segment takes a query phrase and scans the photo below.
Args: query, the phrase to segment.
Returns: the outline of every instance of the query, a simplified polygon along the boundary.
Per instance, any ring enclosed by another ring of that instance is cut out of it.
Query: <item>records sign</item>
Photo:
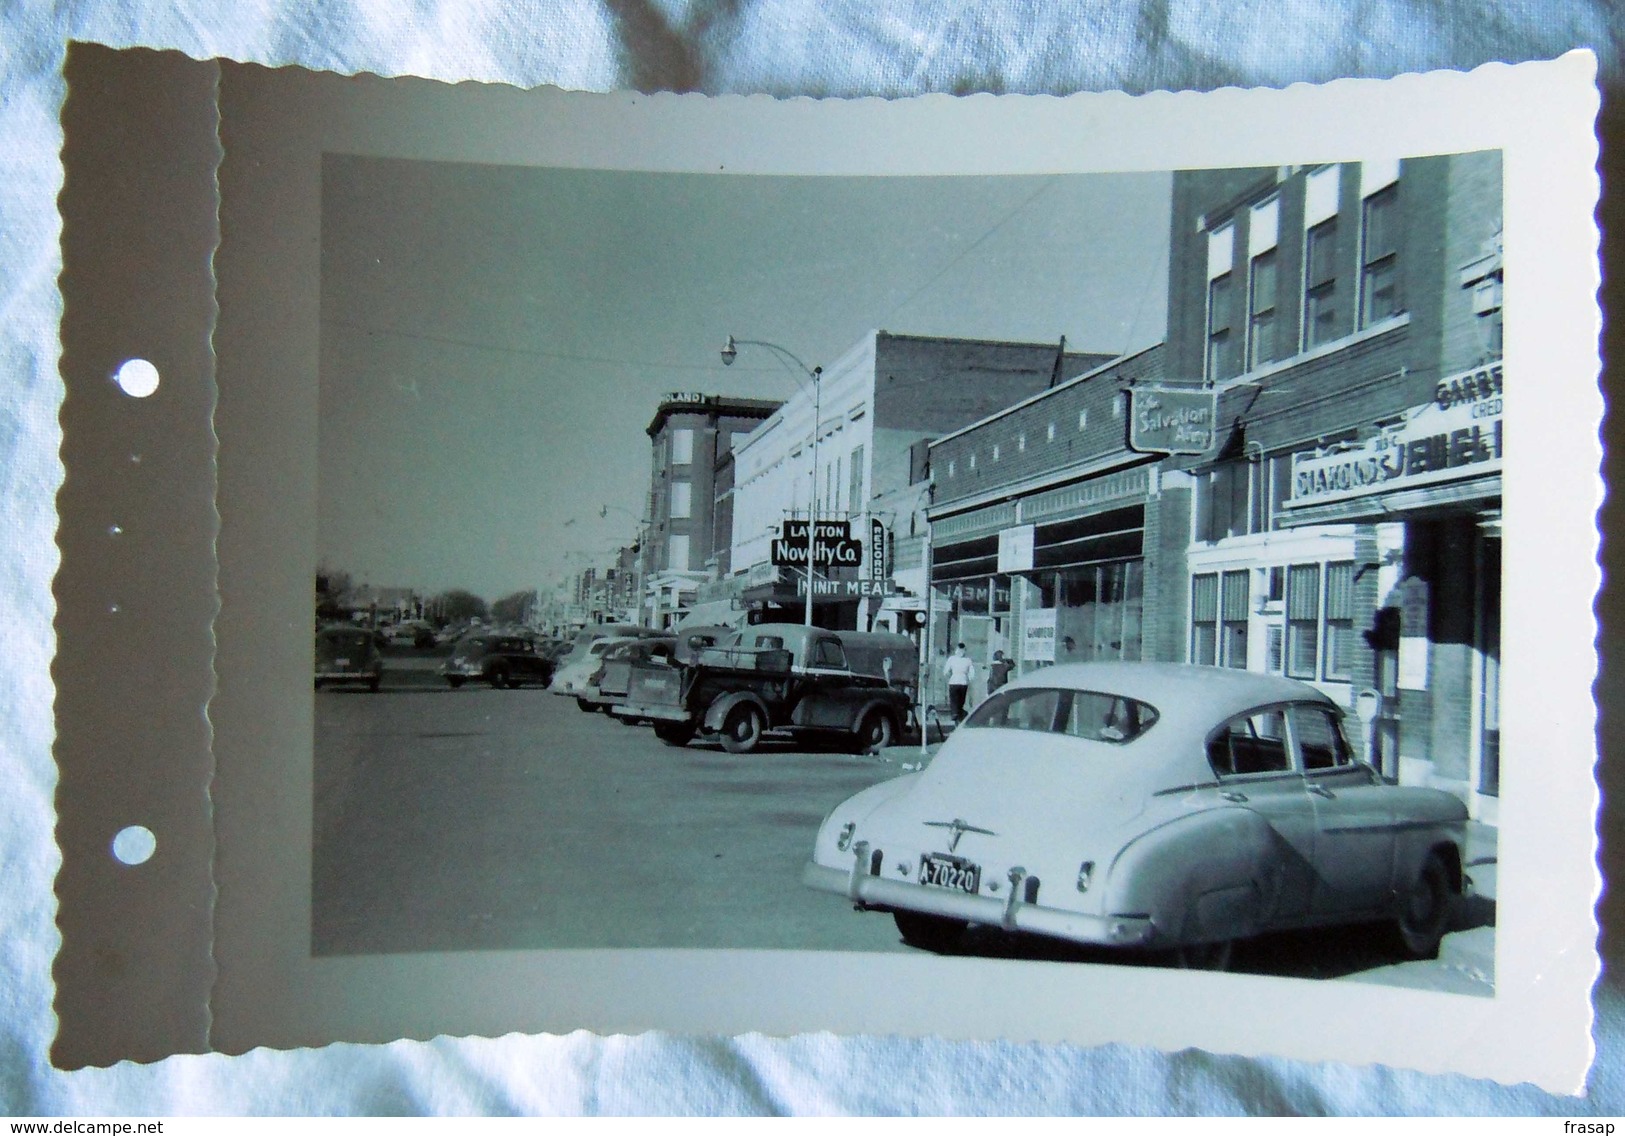
[[[1187,388],[1176,389],[1144,387],[1130,389],[1129,449],[1146,453],[1201,455],[1210,451],[1216,442],[1216,391]]]

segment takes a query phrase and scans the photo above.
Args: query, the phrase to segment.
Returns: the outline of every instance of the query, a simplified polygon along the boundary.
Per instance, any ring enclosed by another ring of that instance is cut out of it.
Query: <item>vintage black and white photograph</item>
[[[1203,969],[1493,996],[1500,794],[1503,228],[1501,153],[1483,151],[1235,168],[1000,177],[832,177],[534,168],[327,153],[322,157],[311,942],[312,955],[568,948],[793,949]]]

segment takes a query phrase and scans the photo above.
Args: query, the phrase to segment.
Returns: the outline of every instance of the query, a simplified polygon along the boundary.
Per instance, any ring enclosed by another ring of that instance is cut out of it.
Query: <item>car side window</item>
[[[1311,771],[1343,768],[1354,764],[1354,756],[1345,738],[1335,715],[1324,707],[1297,705],[1292,708],[1293,727],[1304,770]]]
[[[1228,722],[1209,739],[1208,750],[1210,763],[1218,776],[1237,776],[1290,771],[1291,765],[1286,740],[1285,715],[1281,709],[1269,709],[1238,716]]]
[[[832,639],[819,639],[814,646],[812,665],[816,667],[822,667],[844,669],[846,665],[844,652],[839,641]]]

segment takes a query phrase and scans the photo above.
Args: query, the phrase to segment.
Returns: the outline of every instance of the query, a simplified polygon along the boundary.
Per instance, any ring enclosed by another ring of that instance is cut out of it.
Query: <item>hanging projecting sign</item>
[[[870,529],[870,542],[868,560],[868,579],[875,584],[886,580],[886,543],[887,533],[883,522],[878,518],[871,518]]]
[[[997,571],[1001,574],[1006,574],[1032,571],[1034,563],[1035,525],[1027,524],[1001,530],[999,536]]]
[[[818,521],[813,551],[815,567],[856,567],[863,563],[863,542],[851,538],[849,521]],[[770,560],[775,567],[806,567],[808,557],[808,523],[804,520],[788,520],[781,525],[780,534],[772,543]]]
[[[1137,452],[1152,453],[1198,455],[1207,453],[1215,444],[1217,413],[1217,394],[1211,389],[1137,387],[1130,389],[1129,448]]]

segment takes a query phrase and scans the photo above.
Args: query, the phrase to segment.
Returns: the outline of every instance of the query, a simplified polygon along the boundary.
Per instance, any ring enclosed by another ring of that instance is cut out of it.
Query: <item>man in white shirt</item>
[[[966,653],[965,643],[958,643],[955,653],[946,658],[944,665],[949,697],[950,711],[956,724],[964,720],[969,686],[975,674],[975,665]]]

